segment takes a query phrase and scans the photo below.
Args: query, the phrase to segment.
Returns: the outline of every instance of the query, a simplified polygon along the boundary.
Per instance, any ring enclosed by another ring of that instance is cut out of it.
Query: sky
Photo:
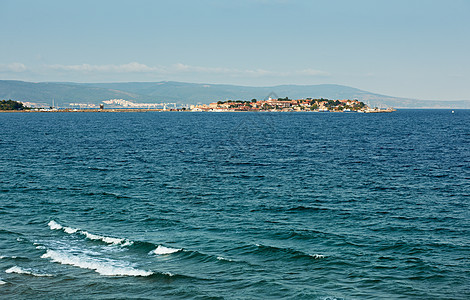
[[[199,83],[216,83],[255,86],[272,86],[282,84],[312,85],[319,84],[341,84],[384,95],[430,100],[470,100],[470,0],[328,0],[323,1],[305,0],[182,0],[154,1],[136,0],[128,1],[86,0],[74,1],[52,0],[0,0],[0,80],[20,80],[38,82],[92,82],[177,81]]]

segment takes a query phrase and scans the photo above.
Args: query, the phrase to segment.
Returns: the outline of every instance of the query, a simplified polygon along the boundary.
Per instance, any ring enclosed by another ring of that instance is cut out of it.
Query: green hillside
[[[248,100],[255,99],[262,100],[270,96],[275,97],[304,98],[357,99],[366,103],[371,106],[405,108],[470,108],[470,101],[432,101],[400,98],[376,94],[350,87],[330,84],[314,85],[283,85],[268,87],[253,87],[217,84],[204,84],[173,82],[137,82],[115,83],[66,83],[44,82],[38,83],[7,80],[0,80],[0,99],[10,99],[18,101],[25,101],[50,105],[53,101],[58,106],[66,106],[70,103],[81,103],[98,104],[105,100],[114,99],[122,99],[136,102],[192,104],[231,100]]]
[[[53,100],[58,105],[63,105],[74,102],[91,103],[98,103],[104,100],[116,98],[121,98],[131,100],[138,100],[142,96],[122,91],[94,87],[92,86],[68,84],[56,83],[37,83],[18,81],[0,80],[0,99],[10,99],[20,101],[25,101],[38,103],[51,104]]]

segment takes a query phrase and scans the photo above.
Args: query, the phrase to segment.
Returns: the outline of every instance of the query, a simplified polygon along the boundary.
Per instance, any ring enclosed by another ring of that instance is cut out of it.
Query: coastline
[[[43,110],[45,109],[19,110],[0,110],[0,113],[60,113],[64,112],[69,113],[76,113],[91,112],[98,113],[121,112],[196,112],[194,113],[203,112],[222,112],[220,113],[229,112],[243,113],[264,112],[282,112],[297,113],[301,112],[306,113],[390,113],[396,111],[396,109],[372,109],[361,111],[330,111],[308,110],[291,110],[287,111],[283,110],[236,110],[225,109],[203,110],[205,111],[197,110],[175,109],[168,110],[162,109],[51,109]]]

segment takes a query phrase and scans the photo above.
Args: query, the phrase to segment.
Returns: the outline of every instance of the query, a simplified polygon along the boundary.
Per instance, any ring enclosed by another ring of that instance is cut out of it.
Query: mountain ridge
[[[287,84],[283,85],[259,87],[231,85],[229,84],[191,83],[171,81],[149,82],[80,83],[70,82],[32,82],[12,80],[0,80],[0,99],[10,99],[18,101],[38,103],[48,105],[53,101],[60,106],[67,106],[71,103],[81,103],[98,104],[105,100],[114,99],[123,99],[135,102],[150,102],[154,103],[169,102],[182,105],[193,104],[205,104],[221,100],[248,100],[255,99],[262,100],[271,95],[276,95],[280,97],[288,97],[292,99],[305,98],[356,99],[367,103],[371,106],[403,108],[470,108],[470,100],[447,101],[437,100],[421,100],[409,98],[404,98],[382,95],[347,86],[335,84],[303,85]]]

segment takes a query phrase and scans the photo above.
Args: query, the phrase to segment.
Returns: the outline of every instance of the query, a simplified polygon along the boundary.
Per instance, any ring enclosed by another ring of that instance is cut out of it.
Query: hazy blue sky
[[[470,0],[423,1],[413,0],[358,0],[303,1],[287,0],[238,0],[104,1],[62,1],[42,1],[0,0],[0,79],[13,79],[31,81],[109,82],[116,81],[176,81],[267,86],[282,84],[317,84],[326,83],[341,84],[392,96],[447,100],[470,99]]]

